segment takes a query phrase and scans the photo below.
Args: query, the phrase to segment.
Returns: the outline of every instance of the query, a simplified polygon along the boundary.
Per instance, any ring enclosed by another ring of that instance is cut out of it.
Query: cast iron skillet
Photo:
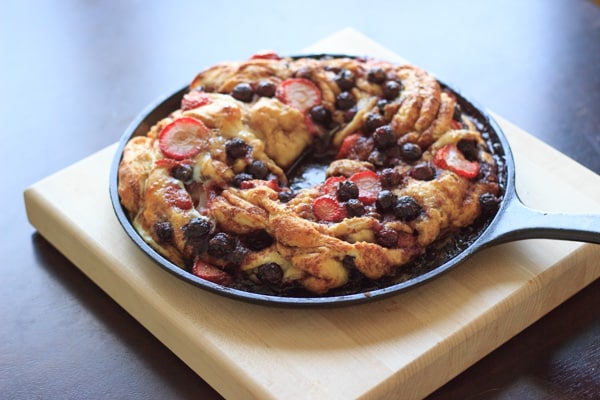
[[[456,266],[479,250],[498,244],[516,240],[536,238],[568,240],[595,243],[600,243],[600,214],[590,215],[580,215],[549,213],[533,210],[524,205],[519,198],[515,188],[515,165],[509,144],[501,129],[489,114],[447,86],[442,83],[443,88],[454,93],[463,112],[475,119],[499,166],[499,178],[504,191],[497,213],[491,219],[482,222],[478,228],[461,233],[459,239],[424,256],[407,267],[408,272],[400,277],[381,281],[374,286],[362,288],[360,292],[334,291],[330,294],[319,296],[292,295],[284,296],[260,293],[226,287],[201,279],[170,262],[145,242],[135,230],[120,202],[117,190],[118,182],[118,168],[125,145],[134,136],[145,135],[151,126],[180,107],[181,98],[188,90],[187,86],[144,110],[130,125],[121,139],[111,167],[110,176],[110,194],[113,207],[120,224],[136,245],[161,267],[179,278],[209,291],[232,298],[260,304],[287,306],[332,306],[347,305],[380,299],[399,293],[428,281]],[[317,54],[300,56],[317,58],[349,56]],[[435,254],[447,254],[444,258]],[[422,267],[423,262],[428,266]]]

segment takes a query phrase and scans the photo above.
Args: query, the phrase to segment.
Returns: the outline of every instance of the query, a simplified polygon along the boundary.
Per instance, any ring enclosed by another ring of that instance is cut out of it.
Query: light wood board
[[[39,232],[109,295],[221,394],[228,398],[292,399],[423,398],[600,276],[600,245],[535,239],[505,244],[483,251],[443,276],[418,288],[382,301],[342,308],[320,309],[288,309],[249,304],[212,294],[181,281],[159,268],[137,248],[122,229],[113,213],[108,192],[109,170],[117,145],[113,145],[35,184],[25,191],[25,201],[29,219]],[[524,202],[533,208],[547,211],[600,212],[600,177],[504,120],[499,119],[515,153],[517,168],[517,188]],[[371,55],[396,61],[400,58],[355,30],[345,29],[308,48],[306,52],[326,52]]]

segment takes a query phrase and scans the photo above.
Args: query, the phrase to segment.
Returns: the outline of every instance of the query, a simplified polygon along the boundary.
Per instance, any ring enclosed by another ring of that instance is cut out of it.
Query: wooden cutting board
[[[342,308],[318,309],[289,309],[250,304],[209,293],[179,280],[158,267],[138,249],[121,228],[112,210],[108,190],[110,164],[117,148],[113,145],[35,184],[24,192],[29,220],[39,232],[89,277],[213,387],[227,398],[293,399],[420,398],[429,394],[600,276],[600,246],[561,241],[529,240],[506,244],[485,250],[440,278],[415,289],[385,300]],[[548,211],[600,213],[600,177],[507,122],[499,118],[516,156],[517,188],[524,202],[533,208]],[[395,61],[403,60],[353,29],[346,29],[310,47],[305,51],[370,55]]]

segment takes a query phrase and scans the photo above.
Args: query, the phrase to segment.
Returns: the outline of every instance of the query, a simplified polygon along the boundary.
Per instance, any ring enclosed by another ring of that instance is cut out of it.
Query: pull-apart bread
[[[221,63],[199,73],[193,80],[179,108],[150,128],[146,135],[133,137],[124,149],[118,175],[118,189],[121,201],[141,237],[171,262],[204,279],[226,286],[282,295],[304,291],[309,295],[320,295],[352,285],[354,281],[368,282],[400,275],[403,267],[424,253],[432,243],[452,239],[452,235],[495,211],[501,194],[494,157],[476,122],[457,104],[457,97],[426,72],[412,65],[399,65],[367,58],[286,58],[263,52],[245,61]]]

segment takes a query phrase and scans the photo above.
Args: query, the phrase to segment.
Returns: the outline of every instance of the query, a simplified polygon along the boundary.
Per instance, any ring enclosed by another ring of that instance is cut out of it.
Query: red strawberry
[[[434,162],[437,167],[451,171],[464,178],[471,179],[475,178],[479,173],[479,163],[475,161],[470,161],[466,159],[461,151],[457,147],[455,144],[448,144],[437,151],[434,157]]]
[[[346,211],[343,205],[333,198],[325,195],[317,198],[314,200],[312,208],[314,214],[318,220],[328,222],[338,222],[342,220],[347,216]]]
[[[378,194],[382,189],[380,178],[376,173],[370,170],[365,171],[357,172],[348,179],[353,182],[358,186],[359,190],[359,200],[365,204],[372,204],[376,202]]]
[[[347,158],[351,153],[353,148],[358,141],[362,137],[362,133],[354,133],[345,137],[343,140],[339,150],[336,156],[336,159],[342,159]]]
[[[284,81],[277,87],[276,96],[282,102],[302,112],[305,112],[317,105],[321,104],[322,98],[321,91],[312,81],[301,78],[291,78]]]
[[[166,156],[174,159],[179,160],[192,157],[199,153],[204,143],[205,138],[210,130],[200,121],[196,119],[188,117],[182,117],[171,122],[162,129],[159,135],[159,148]]]
[[[205,92],[200,91],[194,90],[185,94],[182,99],[181,104],[181,109],[184,111],[192,109],[197,108],[204,105],[210,104],[212,101]]]
[[[260,59],[276,60],[280,60],[281,58],[277,53],[271,50],[265,50],[257,52],[250,57],[251,60]]]
[[[188,210],[193,208],[193,202],[191,197],[187,191],[176,184],[165,186],[164,191],[164,197],[166,202],[182,210]]]
[[[339,183],[340,183],[346,180],[346,178],[342,176],[334,176],[327,179],[322,186],[320,190],[322,194],[331,196],[336,197]]]
[[[224,271],[220,269],[197,258],[194,263],[192,270],[193,274],[201,278],[220,285],[228,286],[233,283],[233,279],[231,275]]]

